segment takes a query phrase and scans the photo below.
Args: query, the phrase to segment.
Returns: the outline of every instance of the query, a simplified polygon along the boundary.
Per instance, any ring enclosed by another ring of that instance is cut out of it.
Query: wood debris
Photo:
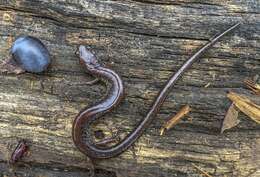
[[[260,85],[256,83],[252,80],[247,79],[245,80],[244,81],[244,82],[249,89],[253,91],[254,94],[259,95],[260,95]]]
[[[226,130],[234,127],[238,125],[240,121],[238,119],[238,112],[239,112],[236,107],[234,103],[232,103],[227,112],[222,125],[221,132],[222,133]]]
[[[227,94],[227,96],[232,102],[233,100],[234,105],[241,111],[255,121],[255,122],[260,123],[260,106],[254,103],[246,97],[233,92],[231,92]]]
[[[179,112],[174,116],[172,117],[166,122],[164,124],[160,130],[160,135],[163,135],[166,129],[167,130],[168,130],[178,123],[181,119],[182,118],[186,115],[191,111],[191,109],[189,105],[184,105],[186,106],[183,106]]]
[[[192,166],[196,169],[201,173],[203,174],[203,176],[209,177],[213,177],[206,172],[196,165],[192,163]]]
[[[204,87],[204,88],[208,88],[211,84],[212,83],[207,83]]]

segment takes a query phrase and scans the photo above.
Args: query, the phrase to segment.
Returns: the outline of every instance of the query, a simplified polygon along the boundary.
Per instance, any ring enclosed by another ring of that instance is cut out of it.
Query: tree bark
[[[91,0],[0,0],[0,55],[2,60],[9,56],[9,50],[16,37],[20,35],[31,35],[40,38],[50,51],[52,59],[51,67],[41,75],[28,73],[20,75],[0,74],[0,174],[10,176],[16,172],[18,176],[90,176],[94,164],[97,176],[168,176],[201,176],[200,172],[193,167],[192,163],[214,176],[260,176],[260,129],[258,125],[241,113],[239,114],[240,124],[220,135],[220,128],[230,102],[226,96],[227,91],[231,90],[244,93],[250,93],[242,82],[246,78],[257,77],[260,72],[260,6],[257,0],[238,1],[212,0],[207,1],[199,0],[161,0],[109,0],[105,1]],[[241,27],[225,37],[204,55],[178,82],[149,128],[132,149],[115,158],[104,160],[96,160],[92,162],[75,148],[71,136],[72,121],[80,110],[101,100],[106,93],[106,87],[100,82],[92,86],[83,84],[94,79],[80,67],[75,51],[80,44],[90,46],[102,64],[116,71],[123,79],[126,92],[125,100],[112,112],[99,122],[96,128],[104,130],[108,136],[119,129],[126,135],[139,123],[149,109],[154,98],[167,80],[194,52],[208,41],[213,35],[222,31],[237,22],[242,22]],[[191,113],[163,136],[159,135],[160,128],[170,115],[175,113],[185,104],[191,105]],[[26,139],[30,145],[30,152],[16,167],[6,164],[19,139]]]

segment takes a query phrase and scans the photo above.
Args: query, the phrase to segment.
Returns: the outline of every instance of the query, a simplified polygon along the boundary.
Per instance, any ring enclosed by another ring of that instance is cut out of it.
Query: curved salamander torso
[[[190,57],[176,73],[172,75],[164,87],[159,93],[154,102],[151,108],[148,112],[145,117],[134,130],[119,143],[111,147],[100,147],[91,140],[90,133],[86,134],[87,138],[85,139],[83,138],[84,132],[88,129],[92,122],[99,118],[107,112],[111,111],[122,99],[124,91],[122,81],[118,75],[113,71],[107,68],[102,67],[99,65],[95,56],[83,46],[79,46],[80,58],[81,62],[89,73],[105,82],[110,82],[112,85],[106,98],[99,103],[91,107],[85,109],[79,113],[75,119],[73,124],[73,128],[72,132],[73,140],[77,148],[86,155],[91,158],[108,158],[113,157],[122,153],[128,148],[143,134],[144,130],[148,127],[155,116],[158,112],[167,96],[169,92],[179,78],[192,64],[197,59],[208,49],[214,44],[222,37],[229,32],[236,28],[240,23],[234,25],[215,37],[209,42],[201,48],[191,57]]]
[[[135,128],[133,132],[128,135],[122,142],[111,147],[107,148],[97,146],[91,139],[91,137],[87,137],[85,142],[83,138],[84,131],[87,131],[92,122],[99,118],[107,112],[111,111],[122,99],[123,95],[123,86],[122,81],[118,75],[113,71],[107,68],[102,67],[98,64],[96,59],[94,55],[88,51],[84,46],[80,46],[80,56],[81,62],[86,68],[89,73],[105,82],[109,82],[112,83],[112,87],[110,88],[109,93],[106,98],[99,103],[95,105],[80,112],[74,121],[73,126],[73,140],[75,144],[81,152],[92,158],[107,158],[112,157],[118,155],[123,152],[128,148],[141,136],[143,132],[150,123],[155,115],[159,110],[167,95],[170,90],[170,88],[180,75],[177,75],[169,81],[167,85],[159,94],[152,107],[146,116],[140,124]],[[87,136],[91,135],[87,132]]]

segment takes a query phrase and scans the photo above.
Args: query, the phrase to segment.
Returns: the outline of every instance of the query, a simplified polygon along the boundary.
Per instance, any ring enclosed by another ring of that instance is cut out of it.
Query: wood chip
[[[186,115],[191,111],[191,109],[189,105],[184,105],[186,106],[183,106],[179,112],[174,116],[170,118],[167,122],[165,122],[160,131],[160,135],[163,135],[166,129],[167,130],[168,130],[178,123],[181,119],[182,118]]]
[[[253,120],[258,123],[260,123],[260,106],[254,103],[246,97],[233,92],[231,92],[227,94],[227,96],[235,105],[238,109],[248,116]]]
[[[204,87],[204,88],[208,88],[211,84],[212,83],[207,83]]]
[[[236,108],[234,103],[232,103],[228,110],[224,119],[223,122],[221,130],[221,134],[222,133],[226,130],[234,127],[238,125],[240,121],[238,119],[238,112],[239,112]]]

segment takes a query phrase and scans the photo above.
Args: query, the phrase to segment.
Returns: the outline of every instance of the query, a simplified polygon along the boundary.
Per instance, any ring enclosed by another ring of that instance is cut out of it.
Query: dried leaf
[[[234,104],[235,103],[232,103],[227,112],[222,125],[221,132],[222,133],[226,130],[234,127],[239,124],[240,121],[238,119],[238,112],[239,112],[236,108]]]
[[[182,117],[183,117],[190,112],[191,109],[189,105],[185,105],[185,106],[181,108],[181,109],[176,115],[172,117],[166,122],[165,123],[162,127],[160,131],[160,135],[163,135],[165,130],[167,130],[171,128],[179,122]]]
[[[238,109],[255,121],[255,122],[260,123],[260,106],[258,105],[257,105],[247,98],[238,94],[234,93],[235,92],[231,92],[227,94],[227,96],[235,105]]]

